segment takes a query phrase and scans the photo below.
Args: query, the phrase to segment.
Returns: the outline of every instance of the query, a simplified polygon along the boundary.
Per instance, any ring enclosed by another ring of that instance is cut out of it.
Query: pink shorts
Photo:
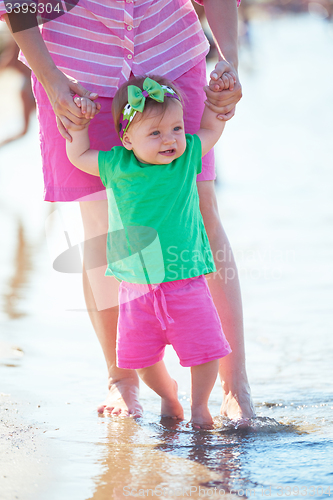
[[[172,344],[180,360],[180,364],[185,367],[195,366],[224,357],[232,351],[223,333],[221,323],[204,276],[199,277],[164,283],[150,286],[149,292],[149,285],[140,285],[122,282],[119,289],[119,313],[117,343],[117,367],[131,369],[138,369],[150,366],[163,359],[166,344]]]
[[[65,143],[57,128],[55,116],[44,89],[33,74],[33,90],[37,103],[37,114],[39,122],[39,132],[43,166],[44,182],[44,200],[49,201],[74,201],[87,196],[86,200],[106,199],[105,188],[99,178],[85,173],[74,167],[69,161],[66,154]],[[186,133],[194,134],[198,131],[204,106],[205,94],[202,88],[206,83],[206,64],[205,59],[173,82],[184,92],[184,120]],[[111,111],[112,99],[100,97],[98,100],[102,107],[101,112],[93,119],[89,129],[91,148],[99,150],[110,150],[113,146],[122,145],[115,131]],[[214,153],[212,149],[202,160],[202,173],[197,176],[197,181],[215,180],[215,170]]]

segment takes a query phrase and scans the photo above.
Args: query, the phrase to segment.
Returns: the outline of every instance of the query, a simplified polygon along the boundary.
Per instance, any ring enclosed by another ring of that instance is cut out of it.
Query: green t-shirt
[[[121,146],[117,146],[106,152],[100,150],[98,159],[100,177],[107,190],[109,218],[109,229],[107,241],[107,255],[108,267],[105,275],[114,275],[118,280],[141,284],[169,282],[210,273],[216,270],[199,207],[199,198],[196,183],[196,177],[201,171],[201,143],[198,135],[186,135],[187,146],[183,155],[169,164],[161,165],[146,164],[139,162],[132,152]]]

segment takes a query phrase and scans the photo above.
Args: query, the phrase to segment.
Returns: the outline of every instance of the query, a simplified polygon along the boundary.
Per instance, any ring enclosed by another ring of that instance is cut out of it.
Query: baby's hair
[[[119,137],[120,127],[120,122],[122,117],[122,113],[124,108],[128,102],[128,85],[134,85],[143,90],[143,83],[147,76],[161,85],[167,86],[174,90],[178,96],[182,105],[183,105],[183,100],[181,92],[171,81],[161,76],[155,75],[143,75],[145,76],[134,77],[123,84],[117,91],[113,99],[112,108],[112,113],[116,132]],[[159,102],[147,97],[145,102],[145,106],[142,115],[143,116],[145,112],[153,108],[159,109],[162,116],[170,103],[169,102],[177,99],[170,97],[165,97],[164,102]],[[141,114],[142,113],[137,113],[136,117]]]

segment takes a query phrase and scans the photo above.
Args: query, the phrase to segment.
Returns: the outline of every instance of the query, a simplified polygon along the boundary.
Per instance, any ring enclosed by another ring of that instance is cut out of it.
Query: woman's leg
[[[97,262],[104,263],[106,251],[106,240],[108,228],[108,209],[106,200],[81,202],[80,205],[85,235],[83,282],[84,292],[88,313],[104,353],[108,371],[108,386],[109,390],[106,400],[97,410],[101,413],[106,412],[116,415],[139,415],[143,412],[138,400],[139,384],[138,376],[134,370],[119,369],[116,365],[116,343],[118,312],[118,281],[114,278],[104,276],[106,265],[95,268]],[[87,241],[100,235],[99,239],[93,240],[93,244]]]
[[[214,186],[214,181],[202,181],[197,183],[200,201],[200,208],[215,261],[217,272],[206,278],[216,307],[220,317],[225,335],[232,349],[232,353],[220,360],[219,373],[222,382],[223,398],[221,413],[232,419],[249,418],[254,417],[254,408],[252,403],[250,389],[246,373],[242,305],[237,269],[229,242],[220,221]]]

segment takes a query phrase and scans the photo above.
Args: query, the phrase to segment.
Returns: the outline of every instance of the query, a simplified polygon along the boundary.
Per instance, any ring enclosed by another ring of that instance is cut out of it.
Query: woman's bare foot
[[[230,419],[239,421],[240,420],[244,421],[249,419],[255,417],[255,412],[253,403],[251,397],[250,389],[248,384],[244,384],[240,389],[234,392],[230,389],[226,392],[226,384],[222,383],[223,397],[223,402],[221,408],[221,415],[226,416]]]
[[[104,402],[97,410],[99,414],[108,414],[113,416],[128,417],[141,417],[143,412],[142,406],[139,401],[139,386],[131,379],[124,378],[115,382],[110,386],[108,394]]]
[[[173,389],[171,397],[166,398],[161,398],[161,414],[162,418],[168,417],[173,419],[184,420],[184,414],[183,409],[178,399],[178,387],[177,382],[173,379],[174,385],[174,391]]]
[[[200,429],[212,429],[213,427],[213,420],[207,405],[204,405],[200,406],[196,406],[191,409],[191,420],[190,422],[192,423],[193,427]]]

